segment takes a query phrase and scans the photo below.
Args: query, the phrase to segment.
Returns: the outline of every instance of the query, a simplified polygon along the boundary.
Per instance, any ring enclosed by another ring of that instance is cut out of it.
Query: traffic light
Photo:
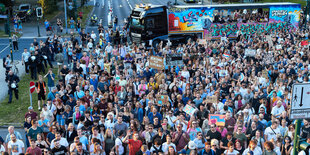
[[[36,14],[38,18],[44,17],[43,16],[43,11],[41,7],[37,7],[36,10]]]

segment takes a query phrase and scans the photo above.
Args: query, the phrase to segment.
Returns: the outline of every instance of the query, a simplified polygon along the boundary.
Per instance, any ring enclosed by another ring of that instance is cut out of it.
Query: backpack
[[[161,144],[158,150],[155,146],[154,144],[153,148],[156,150],[152,153],[156,153],[157,154],[161,152],[162,153],[163,153],[162,146]]]
[[[119,138],[121,142],[124,149],[124,154],[126,154],[127,150],[127,145],[128,144],[124,143],[123,142],[119,137],[118,140]]]

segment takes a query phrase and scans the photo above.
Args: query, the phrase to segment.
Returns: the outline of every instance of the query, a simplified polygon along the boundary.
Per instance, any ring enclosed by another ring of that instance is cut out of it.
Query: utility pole
[[[73,0],[74,10],[74,17],[76,21],[77,19],[77,7],[76,0]]]
[[[309,12],[310,5],[310,1],[308,0],[307,1],[307,3],[306,8],[304,14],[304,27],[306,30],[306,26],[308,21],[307,20],[307,16],[309,16],[310,18],[310,10]]]
[[[11,11],[12,7],[8,7],[8,11],[7,20],[8,30],[9,38],[10,48],[11,60],[13,63],[13,57],[12,42],[11,29],[10,25]]]
[[[67,11],[66,0],[64,0],[64,4],[65,18],[65,22],[66,30],[66,34],[68,34],[67,23]]]
[[[293,155],[297,155],[299,153],[297,152],[299,147],[300,133],[301,120],[299,119],[297,119],[295,125],[294,141],[293,151]]]
[[[38,37],[41,37],[40,33],[39,22],[39,17],[37,17],[37,25]]]

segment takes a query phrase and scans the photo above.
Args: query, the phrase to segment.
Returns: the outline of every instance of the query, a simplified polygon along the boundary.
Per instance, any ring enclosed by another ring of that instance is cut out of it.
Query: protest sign
[[[159,95],[158,94],[157,99],[158,104],[163,105],[161,104],[166,104],[168,101],[168,95]]]
[[[268,72],[269,71],[265,70],[263,71],[262,72],[262,76],[267,79],[268,79]]]
[[[164,69],[164,62],[162,57],[155,56],[151,56],[150,58],[149,67],[160,70]]]
[[[195,113],[196,109],[191,106],[187,104],[183,109],[183,111],[191,116]]]
[[[168,66],[179,66],[183,65],[183,59],[182,54],[167,54],[166,57],[166,62]]]
[[[206,45],[207,44],[206,39],[199,39],[198,42],[199,45]]]
[[[209,114],[209,125],[214,124],[216,124],[218,126],[225,126],[225,115],[215,114]]]
[[[207,96],[206,101],[208,103],[217,103],[217,96]]]
[[[256,53],[256,50],[255,49],[251,49],[247,48],[246,50],[245,48],[245,56],[250,57],[255,57]]]

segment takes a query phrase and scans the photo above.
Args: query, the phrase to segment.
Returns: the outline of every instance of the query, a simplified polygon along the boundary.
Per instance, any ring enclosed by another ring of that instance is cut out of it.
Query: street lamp
[[[67,11],[66,0],[64,0],[64,4],[65,18],[65,22],[66,30],[66,34],[68,34],[67,23]]]
[[[9,37],[10,47],[11,60],[13,63],[13,56],[12,43],[11,30],[10,25],[11,11],[12,8],[10,7],[8,7],[7,23],[8,33]]]

